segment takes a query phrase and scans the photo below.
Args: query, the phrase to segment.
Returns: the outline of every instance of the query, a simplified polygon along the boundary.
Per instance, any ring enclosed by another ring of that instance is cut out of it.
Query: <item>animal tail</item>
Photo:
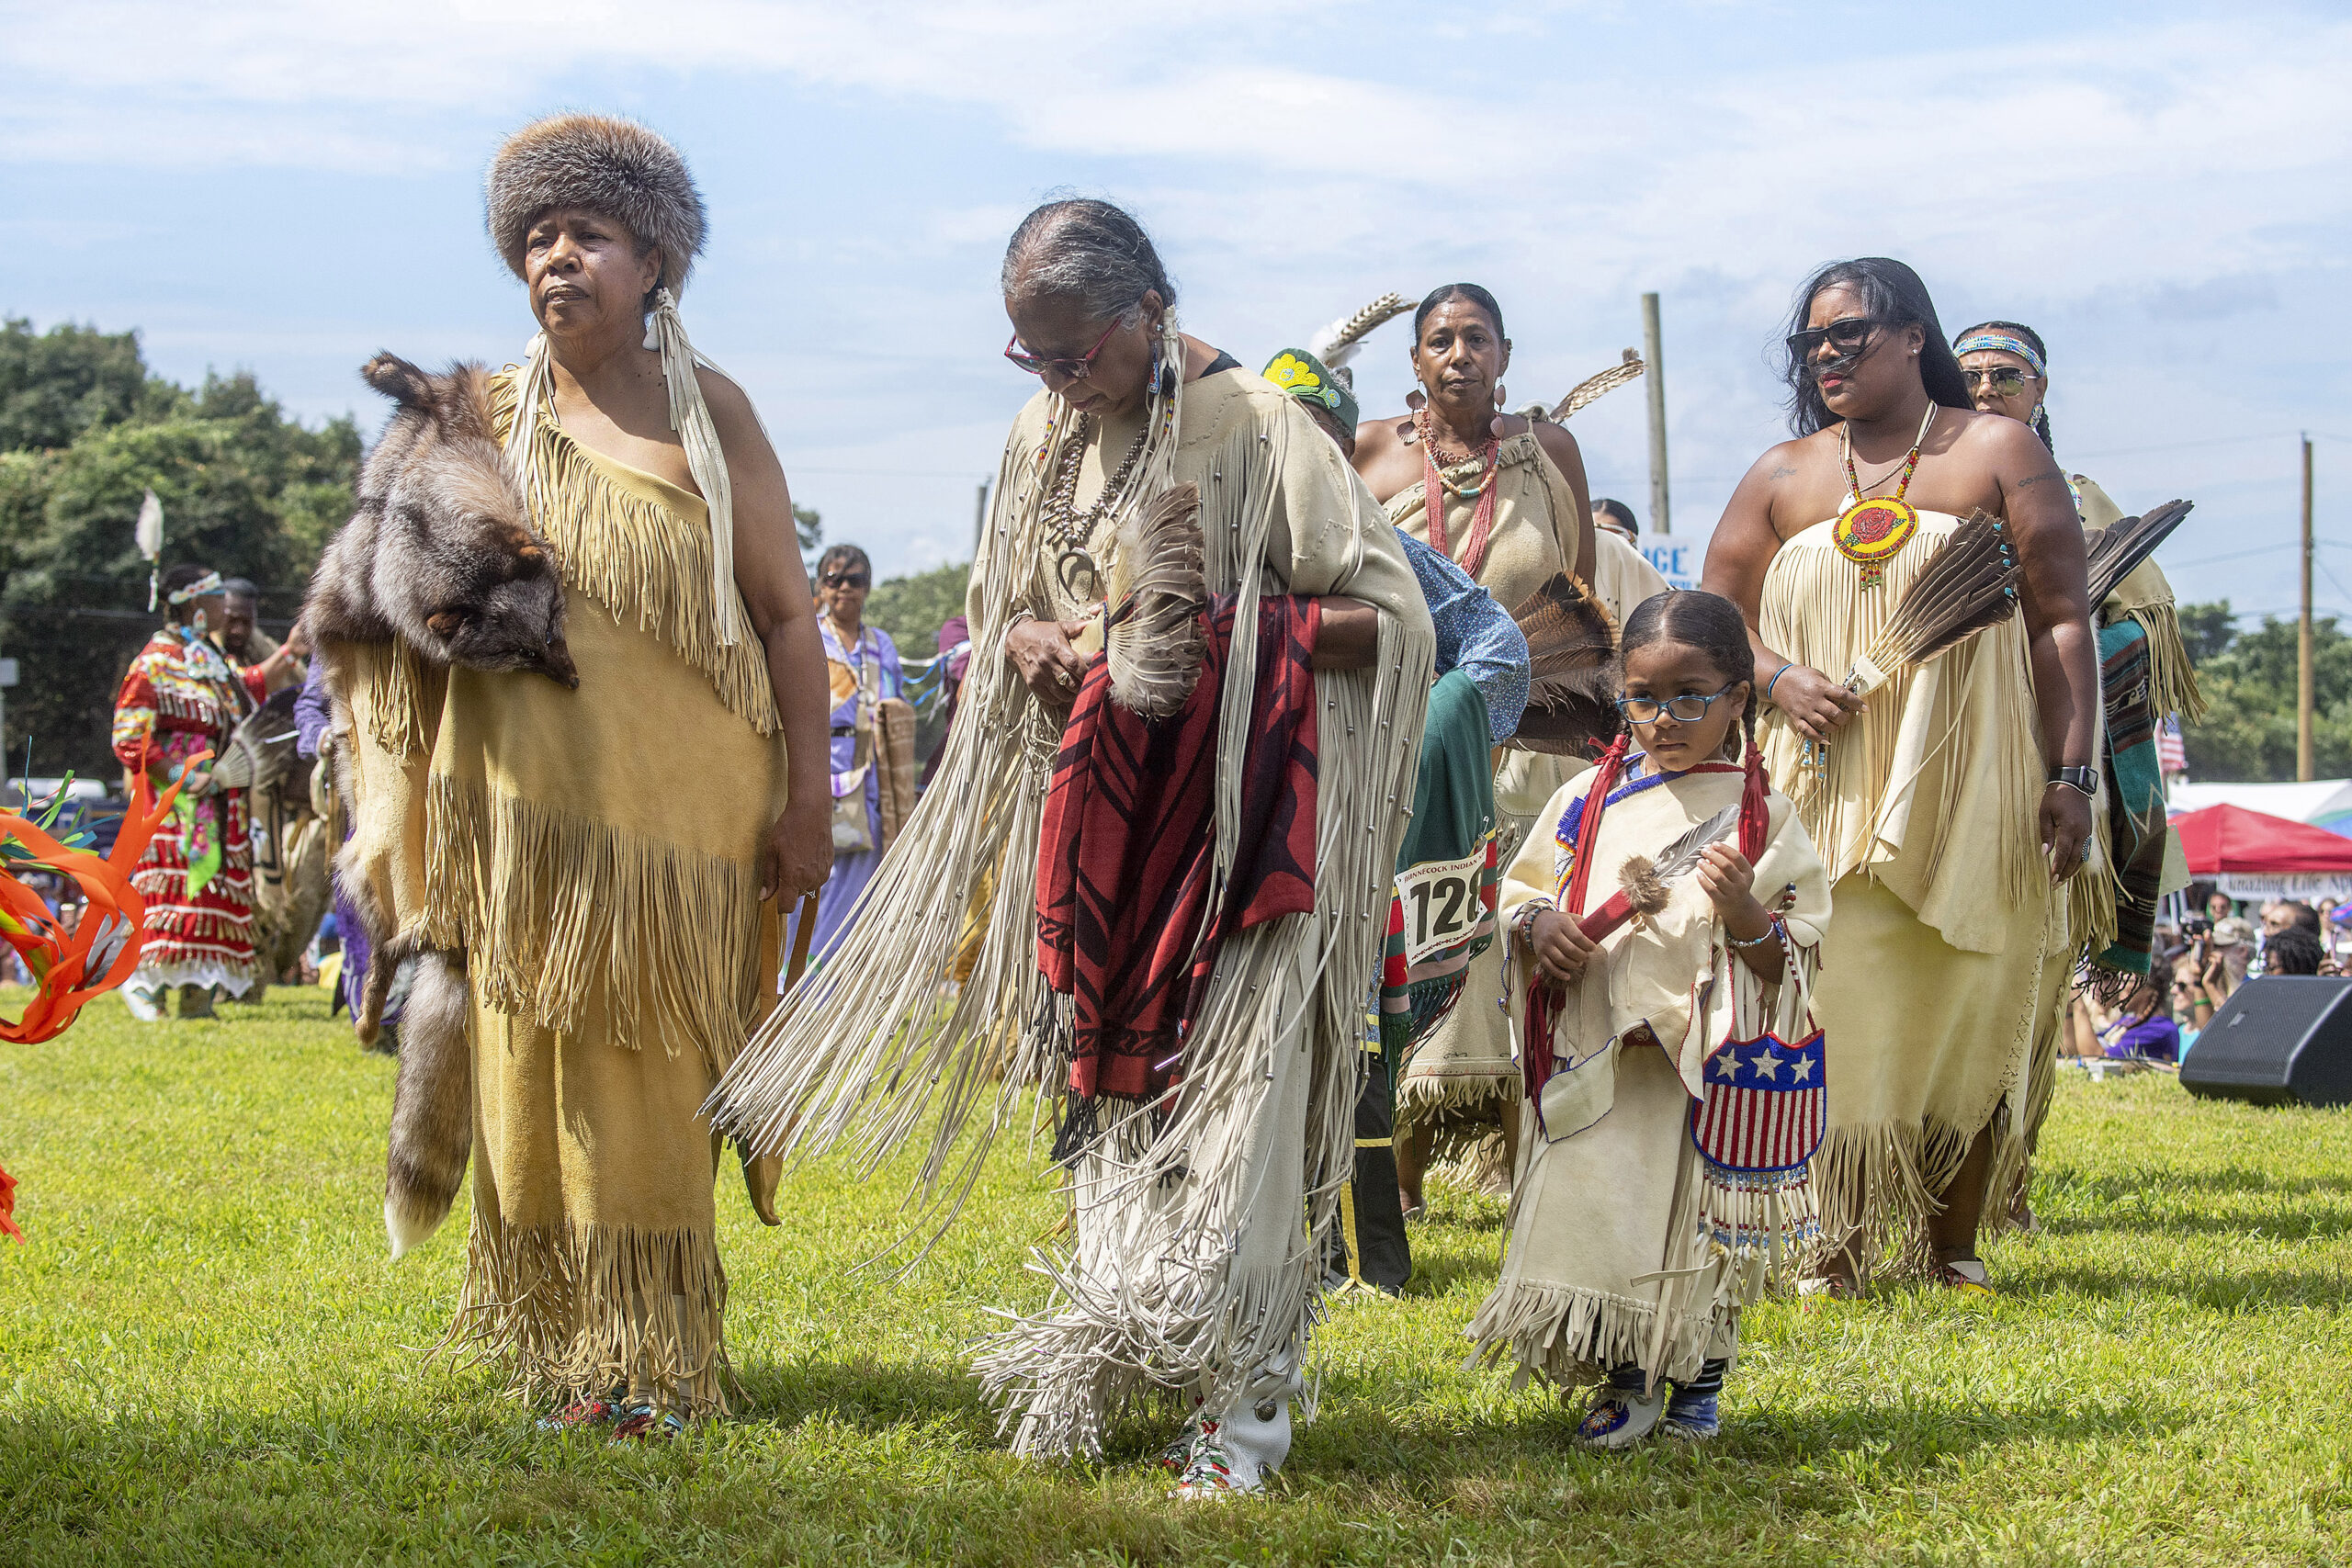
[[[472,1060],[469,1037],[469,997],[462,953],[431,949],[419,954],[403,1017],[389,1143],[385,1221],[392,1256],[396,1258],[431,1235],[446,1218],[466,1171],[472,1133]]]

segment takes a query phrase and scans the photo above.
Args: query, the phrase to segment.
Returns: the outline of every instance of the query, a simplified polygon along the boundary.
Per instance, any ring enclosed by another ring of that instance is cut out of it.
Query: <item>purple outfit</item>
[[[811,946],[812,962],[821,960],[881,861],[878,767],[885,763],[869,742],[869,765],[855,776],[859,709],[863,693],[870,692],[875,700],[904,697],[899,654],[888,635],[871,626],[862,628],[855,649],[845,649],[831,618],[820,615],[819,626],[829,661],[848,668],[859,687],[839,702],[831,713],[831,786],[836,801],[858,788],[864,792],[871,850],[836,852],[831,875],[820,892]],[[794,939],[798,915],[797,909],[786,928],[786,952]]]
[[[2170,1017],[2124,1015],[2101,1034],[2102,1049],[2107,1057],[2175,1063],[2178,1062],[2180,1036],[2177,1023]]]

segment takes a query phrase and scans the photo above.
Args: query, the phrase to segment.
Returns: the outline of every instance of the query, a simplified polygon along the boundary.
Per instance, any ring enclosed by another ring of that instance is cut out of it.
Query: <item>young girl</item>
[[[1628,617],[1621,642],[1625,694],[1618,705],[1630,727],[1594,769],[1554,795],[1503,882],[1499,908],[1510,936],[1510,1007],[1526,1003],[1524,1124],[1505,1269],[1470,1330],[1489,1360],[1514,1358],[1517,1384],[1536,1374],[1561,1385],[1604,1382],[1577,1433],[1589,1445],[1620,1449],[1659,1428],[1678,1438],[1706,1438],[1718,1430],[1717,1393],[1735,1352],[1738,1308],[1792,1266],[1817,1229],[1804,1168],[1823,1118],[1821,1043],[1809,1022],[1809,983],[1831,904],[1826,870],[1787,799],[1769,788],[1753,738],[1752,656],[1743,615],[1729,600],[1701,591],[1652,596]],[[1610,927],[1630,903],[1645,912]]]

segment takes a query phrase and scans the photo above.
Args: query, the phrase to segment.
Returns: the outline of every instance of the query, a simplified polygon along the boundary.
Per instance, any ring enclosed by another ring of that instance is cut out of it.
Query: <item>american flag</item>
[[[2188,773],[2188,761],[2177,716],[2169,716],[2157,730],[2156,741],[2161,773],[2167,777]]]
[[[1699,1152],[1714,1166],[1745,1172],[1784,1171],[1804,1164],[1819,1145],[1826,1123],[1824,1035],[1817,1031],[1793,1046],[1769,1034],[1748,1041],[1727,1041],[1708,1057],[1703,1098],[1690,1111],[1690,1136]]]

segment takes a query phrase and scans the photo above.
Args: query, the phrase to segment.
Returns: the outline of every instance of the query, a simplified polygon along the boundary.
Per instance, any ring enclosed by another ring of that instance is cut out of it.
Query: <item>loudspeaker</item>
[[[2263,976],[2248,981],[2231,996],[2199,1036],[2180,1066],[2180,1082],[2194,1094],[2261,1102],[2334,1106],[2352,1103],[2352,978],[2309,976]]]

